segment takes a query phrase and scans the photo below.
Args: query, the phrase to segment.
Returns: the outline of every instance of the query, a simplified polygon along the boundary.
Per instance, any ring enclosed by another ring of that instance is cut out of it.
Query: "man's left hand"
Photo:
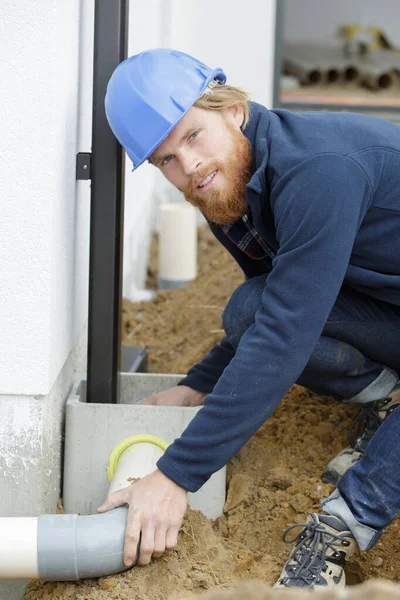
[[[187,507],[187,491],[172,481],[158,469],[121,491],[110,494],[102,505],[97,510],[101,513],[126,504],[129,504],[124,550],[124,562],[126,566],[133,566],[141,533],[141,538],[138,565],[144,566],[150,563],[152,557],[158,558],[167,550],[175,548],[177,544],[178,533]]]

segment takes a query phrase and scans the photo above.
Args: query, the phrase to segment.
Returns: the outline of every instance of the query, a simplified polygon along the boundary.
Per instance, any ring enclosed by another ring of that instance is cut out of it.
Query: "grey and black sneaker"
[[[345,448],[340,452],[329,462],[324,471],[322,477],[322,482],[336,485],[341,477],[351,466],[355,464],[362,454],[354,449],[352,448]]]
[[[343,474],[362,456],[374,434],[387,417],[400,405],[400,384],[397,384],[392,392],[390,397],[361,405],[359,414],[351,425],[348,435],[348,440],[351,447],[343,450],[335,457],[331,460],[325,469],[322,478],[323,483],[331,483],[336,485]]]
[[[297,543],[285,565],[275,588],[312,588],[345,587],[344,569],[346,560],[356,552],[357,544],[353,536],[343,521],[337,517],[326,514],[320,514],[312,513],[305,523],[292,525],[283,532],[283,542],[288,543]],[[286,537],[296,527],[303,527],[298,535],[290,539]]]

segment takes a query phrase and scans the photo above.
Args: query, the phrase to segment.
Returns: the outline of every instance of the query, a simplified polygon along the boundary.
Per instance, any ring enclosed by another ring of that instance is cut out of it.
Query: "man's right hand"
[[[202,405],[204,403],[204,399],[207,395],[207,393],[196,390],[184,385],[176,386],[168,390],[160,392],[148,398],[141,403],[143,405],[154,405],[187,406],[194,407]]]

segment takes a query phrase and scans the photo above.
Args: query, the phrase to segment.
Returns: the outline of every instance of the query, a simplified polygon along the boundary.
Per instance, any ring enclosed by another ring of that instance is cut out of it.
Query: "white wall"
[[[244,4],[242,0],[203,0],[199,2],[184,2],[180,0],[171,0],[170,33],[170,44],[183,51],[197,56],[208,65],[222,67],[227,75],[229,83],[243,87],[248,91],[254,100],[271,107],[272,101],[273,71],[274,56],[275,2],[271,0],[249,0]]]
[[[172,47],[195,56],[210,66],[223,68],[227,75],[229,83],[243,87],[250,93],[253,99],[271,108],[272,101],[275,30],[275,12],[276,0],[248,0],[245,5],[240,0],[207,0],[197,1],[171,0],[148,0],[131,6],[129,36],[129,56],[153,47]],[[124,295],[134,300],[138,298],[145,284],[148,247],[151,229],[155,224],[158,205],[163,201],[178,201],[182,196],[149,165],[145,164],[132,175],[129,159],[126,170],[125,205],[124,284]]]
[[[342,0],[285,0],[285,38],[290,41],[311,40],[326,42],[333,39],[339,26],[343,24],[358,24],[364,26],[372,25],[382,28],[389,37],[390,41],[396,45],[400,46],[400,4],[398,0]]]
[[[2,129],[0,159],[0,194],[1,202],[0,237],[0,394],[23,395],[47,395],[87,321],[87,294],[90,182],[75,182],[75,158],[78,151],[90,151],[93,23],[93,0],[17,0],[3,0],[0,4],[0,48],[2,59],[0,86],[0,109],[2,116]],[[190,2],[179,0],[145,0],[131,5],[129,55],[150,47],[173,46],[197,56],[211,66],[219,65],[225,69],[230,82],[246,87],[255,99],[270,106],[272,97],[275,0],[248,0],[245,13],[258,16],[251,19],[251,27],[244,27],[243,2],[229,0]],[[128,296],[144,287],[151,229],[156,223],[156,209],[161,202],[181,199],[180,194],[149,166],[145,164],[132,176],[128,160],[126,175],[124,269],[124,293]]]
[[[76,192],[75,169],[78,129],[79,37],[80,0],[17,0],[3,0],[0,4],[0,49],[1,53],[0,108],[2,119],[0,185],[1,210],[0,229],[0,394],[47,394],[66,360],[84,325],[87,301],[87,265],[88,213],[87,209],[89,188],[78,197]],[[77,311],[74,299],[79,299],[81,305]]]

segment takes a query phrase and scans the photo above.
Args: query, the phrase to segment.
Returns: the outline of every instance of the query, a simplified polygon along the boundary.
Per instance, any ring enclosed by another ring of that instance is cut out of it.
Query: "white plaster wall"
[[[43,395],[48,393],[84,326],[87,301],[87,273],[85,269],[88,223],[88,209],[81,210],[81,202],[89,203],[87,187],[86,198],[76,196],[75,157],[77,152],[79,60],[79,34],[80,0],[17,0],[3,0],[0,4],[0,50],[2,58],[0,85],[0,110],[2,117],[2,134],[0,140],[0,188],[1,208],[0,231],[0,394],[22,395],[26,394]],[[78,299],[83,304],[77,310],[74,299]],[[77,240],[82,248],[77,254]]]
[[[148,0],[134,4],[130,13],[129,40],[129,56],[152,47],[173,47],[193,55],[212,67],[219,66],[225,70],[229,83],[243,87],[250,93],[253,99],[271,108],[272,101],[275,30],[275,14],[276,0],[247,0],[245,8],[241,0],[204,0],[200,1],[172,0]],[[183,201],[183,197],[152,167],[146,163],[132,175],[131,164],[127,159],[125,186],[125,224],[123,294],[133,300],[140,299],[145,282],[150,234],[157,222],[157,209],[160,203],[167,201]]]
[[[170,0],[171,9],[170,26],[170,43],[181,50],[199,57],[206,64],[222,67],[227,75],[229,83],[245,88],[254,100],[271,107],[272,99],[275,34],[275,0],[249,0],[244,4],[242,0],[203,0],[199,2],[185,2],[181,0]]]
[[[285,0],[285,38],[292,41],[309,40],[321,41],[325,42],[334,38],[338,26],[345,24],[358,24],[364,26],[372,25],[382,28],[394,44],[400,45],[400,5],[398,0],[353,0],[336,0],[332,3],[332,0]]]

